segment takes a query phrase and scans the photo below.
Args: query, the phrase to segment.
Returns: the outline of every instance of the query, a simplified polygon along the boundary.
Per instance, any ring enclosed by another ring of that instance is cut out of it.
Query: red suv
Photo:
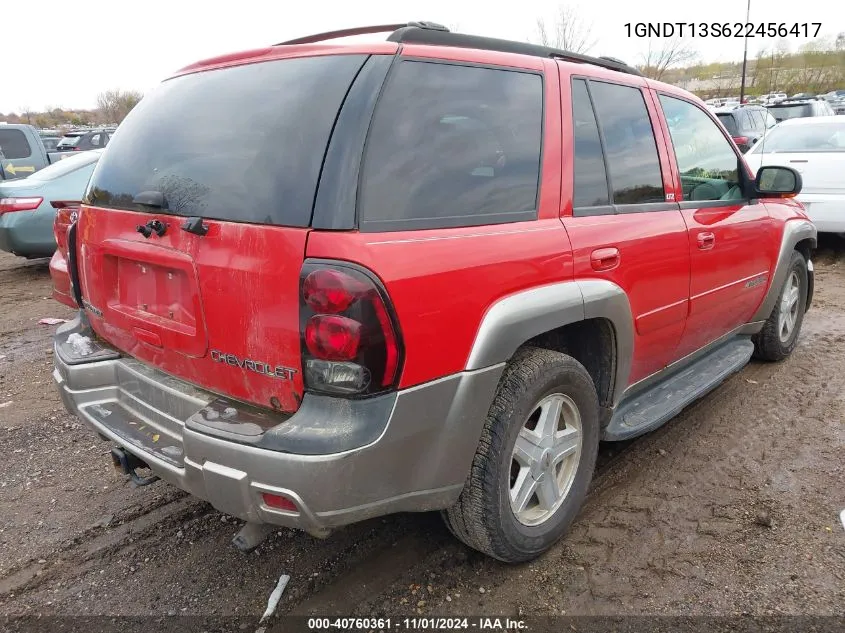
[[[587,492],[600,440],[625,440],[655,429],[757,356],[776,361],[791,354],[812,295],[815,228],[794,199],[802,180],[793,169],[765,165],[754,179],[725,130],[697,97],[672,86],[648,80],[618,60],[581,56],[540,46],[452,33],[430,22],[336,32],[204,61],[184,69],[142,100],[115,134],[65,238],[73,302],[83,308],[56,336],[54,377],[67,408],[116,445],[113,458],[140,483],[139,467],[251,523],[293,526],[317,535],[347,523],[393,512],[441,510],[453,534],[470,546],[504,561],[530,560],[551,546],[573,520]],[[320,42],[342,35],[393,30],[387,41],[346,46]]]

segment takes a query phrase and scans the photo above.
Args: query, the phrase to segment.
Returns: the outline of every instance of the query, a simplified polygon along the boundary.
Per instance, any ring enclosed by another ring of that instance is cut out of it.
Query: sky
[[[302,2],[259,0],[110,0],[39,1],[0,4],[0,113],[56,108],[95,108],[97,93],[110,89],[129,89],[147,92],[174,71],[190,63],[220,54],[259,47],[300,36],[355,26],[425,20],[439,22],[462,32],[524,41],[536,36],[536,18],[553,19],[560,3],[555,0],[520,0],[512,2],[489,0],[382,0]],[[745,22],[747,0],[708,0],[704,2],[681,2],[677,0],[592,0],[566,3],[574,7],[597,41],[590,54],[614,56],[632,64],[640,63],[649,46],[648,39],[628,35],[625,23],[658,22]],[[845,10],[828,0],[751,0],[750,22],[802,23],[822,22],[820,36],[834,36],[845,29]],[[703,61],[737,61],[742,59],[742,38],[697,38],[689,41]],[[777,40],[756,38],[748,42],[750,58],[761,48],[771,48]],[[787,43],[793,51],[810,40],[790,36]]]

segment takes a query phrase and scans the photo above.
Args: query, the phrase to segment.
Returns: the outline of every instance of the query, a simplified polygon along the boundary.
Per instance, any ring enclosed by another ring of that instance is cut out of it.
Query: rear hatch
[[[366,55],[335,55],[266,61],[184,75],[165,81],[133,110],[113,137],[92,178],[78,222],[81,288],[87,313],[97,334],[123,351],[170,374],[230,397],[289,412],[297,410],[302,394],[299,318],[299,278],[318,180],[330,134],[346,92],[366,59]]]

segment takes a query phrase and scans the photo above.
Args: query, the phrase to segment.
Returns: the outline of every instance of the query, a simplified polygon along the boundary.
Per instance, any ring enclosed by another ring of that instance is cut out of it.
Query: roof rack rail
[[[274,44],[275,46],[305,44],[309,44],[334,39],[359,35],[387,32],[395,32],[404,28],[414,28],[424,30],[432,30],[448,32],[448,29],[444,26],[433,22],[423,21],[418,21],[409,23],[368,26],[326,32],[302,37]]]
[[[276,46],[308,44],[345,37],[386,32],[390,32],[388,42],[422,44],[488,50],[559,59],[571,62],[591,64],[616,71],[638,76],[643,76],[639,70],[613,57],[594,57],[539,45],[508,40],[449,32],[448,28],[440,24],[428,21],[417,21],[401,24],[377,25],[338,30],[302,37],[274,44]]]
[[[639,70],[626,64],[620,60],[610,57],[594,57],[539,45],[508,40],[449,32],[447,29],[435,29],[423,27],[411,23],[396,30],[388,37],[389,42],[408,43],[469,48],[529,55],[537,57],[553,58],[572,62],[589,64],[632,75],[643,76]]]

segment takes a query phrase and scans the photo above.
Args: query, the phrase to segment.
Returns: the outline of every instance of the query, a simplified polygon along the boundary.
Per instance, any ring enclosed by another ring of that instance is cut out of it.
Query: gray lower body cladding
[[[398,392],[388,397],[352,403],[331,398],[311,398],[307,394],[298,412],[260,434],[256,429],[256,409],[228,401],[229,423],[207,412],[221,409],[221,399],[130,358],[99,352],[95,341],[91,363],[77,356],[66,340],[70,333],[85,330],[77,322],[57,332],[54,379],[66,408],[103,436],[140,458],[163,480],[205,500],[219,510],[250,521],[310,529],[330,528],[393,512],[437,510],[453,504],[462,489],[503,365],[463,372]],[[296,503],[299,512],[280,511],[263,504],[262,492],[286,495]]]

